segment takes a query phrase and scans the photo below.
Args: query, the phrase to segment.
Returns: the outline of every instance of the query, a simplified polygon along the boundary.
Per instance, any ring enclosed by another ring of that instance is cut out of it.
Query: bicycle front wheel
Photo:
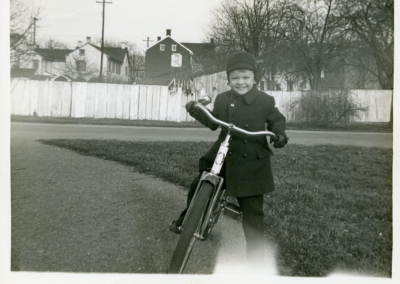
[[[193,247],[196,239],[195,234],[200,225],[201,219],[214,188],[212,184],[208,182],[204,182],[200,187],[197,194],[195,199],[191,202],[192,208],[188,212],[186,216],[185,226],[183,229],[175,250],[173,255],[169,266],[168,273],[177,274],[182,274],[186,264]]]

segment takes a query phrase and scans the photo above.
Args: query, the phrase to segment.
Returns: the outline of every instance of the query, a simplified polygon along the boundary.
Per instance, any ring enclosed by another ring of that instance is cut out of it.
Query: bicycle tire
[[[194,235],[199,226],[203,214],[206,208],[209,199],[214,188],[212,184],[208,182],[204,182],[200,187],[196,196],[196,200],[192,200],[193,205],[192,209],[188,212],[186,217],[185,226],[183,229],[174,252],[168,269],[168,273],[175,274],[181,274],[183,271],[194,244],[196,238]]]

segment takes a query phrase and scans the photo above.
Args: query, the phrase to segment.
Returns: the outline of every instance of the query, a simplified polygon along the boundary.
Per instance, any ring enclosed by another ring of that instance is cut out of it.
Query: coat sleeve
[[[287,142],[289,139],[285,132],[286,128],[286,119],[284,115],[280,113],[278,109],[275,105],[275,101],[274,97],[271,97],[271,105],[266,122],[267,124],[267,130],[284,136]]]
[[[218,129],[219,125],[211,121],[201,110],[197,109],[189,113],[190,115],[205,126],[209,128],[214,131]],[[218,109],[220,106],[220,101],[219,96],[217,96],[215,101],[214,108],[211,112],[213,116],[219,119]]]

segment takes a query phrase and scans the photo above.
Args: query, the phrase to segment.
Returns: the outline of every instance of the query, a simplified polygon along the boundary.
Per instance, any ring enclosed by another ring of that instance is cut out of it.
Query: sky
[[[210,11],[218,7],[222,0],[105,0],[113,3],[105,5],[105,38],[119,41],[128,40],[136,43],[139,49],[143,51],[147,48],[147,36],[150,40],[149,45],[154,44],[158,36],[166,37],[166,29],[171,29],[171,37],[180,42],[199,42],[210,41],[204,33],[211,18]],[[36,41],[43,41],[50,37],[66,43],[70,48],[74,48],[78,41],[86,42],[86,37],[101,38],[102,26],[102,7],[101,0],[23,0],[24,2],[41,7],[44,12],[37,23]]]

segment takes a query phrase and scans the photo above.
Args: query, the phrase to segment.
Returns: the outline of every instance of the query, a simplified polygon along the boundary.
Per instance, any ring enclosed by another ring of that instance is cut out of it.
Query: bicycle
[[[222,187],[224,180],[219,175],[227,153],[229,148],[229,141],[231,137],[231,132],[238,132],[243,134],[252,136],[257,135],[265,135],[271,137],[274,141],[277,137],[273,132],[267,131],[250,132],[215,118],[205,106],[212,101],[209,96],[205,96],[195,103],[195,107],[199,108],[209,119],[223,127],[228,127],[228,132],[226,138],[221,144],[212,167],[210,171],[204,171],[201,176],[194,195],[180,229],[181,233],[179,239],[168,268],[168,273],[175,274],[182,274],[184,270],[196,240],[200,240],[205,241],[211,233],[212,229],[219,219],[221,212],[230,212],[237,216],[241,214],[227,201],[227,195]]]

